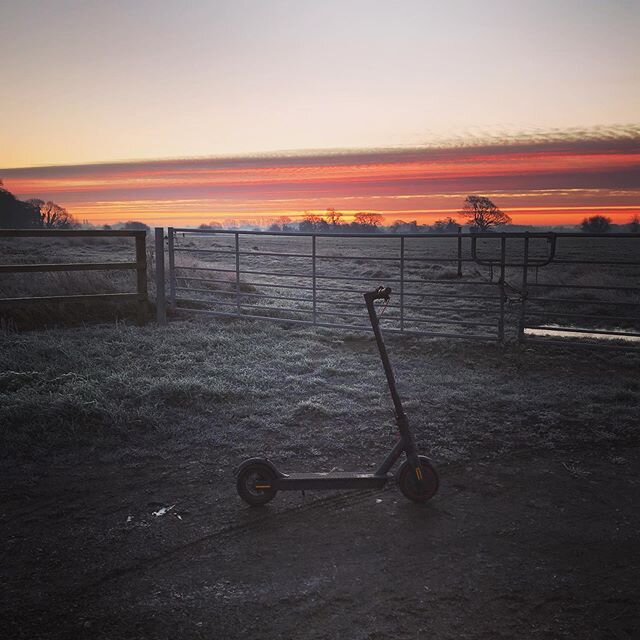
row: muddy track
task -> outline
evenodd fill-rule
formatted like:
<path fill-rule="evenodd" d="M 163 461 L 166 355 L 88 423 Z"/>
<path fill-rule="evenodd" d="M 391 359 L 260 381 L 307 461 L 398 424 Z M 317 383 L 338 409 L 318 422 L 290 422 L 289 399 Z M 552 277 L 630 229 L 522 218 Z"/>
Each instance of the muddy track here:
<path fill-rule="evenodd" d="M 248 522 L 226 526 L 203 536 L 172 548 L 157 556 L 151 557 L 129 566 L 108 573 L 95 582 L 83 585 L 74 592 L 70 592 L 71 596 L 85 596 L 102 587 L 110 581 L 118 579 L 128 574 L 152 569 L 166 562 L 179 560 L 180 556 L 198 552 L 198 548 L 214 542 L 222 544 L 245 534 L 251 534 L 275 518 L 282 518 L 294 514 L 307 513 L 312 517 L 322 517 L 322 512 L 327 512 L 340 510 L 347 506 L 355 508 L 360 503 L 374 495 L 381 494 L 380 490 L 366 490 L 346 493 L 329 497 L 321 497 L 297 506 L 291 506 L 275 511 L 255 508 L 255 516 Z"/>
<path fill-rule="evenodd" d="M 247 509 L 226 483 L 212 496 L 207 484 L 208 470 L 191 463 L 187 476 L 179 464 L 173 473 L 157 474 L 152 496 L 148 479 L 132 468 L 101 496 L 103 504 L 83 516 L 86 497 L 51 522 L 51 534 L 36 541 L 42 552 L 36 563 L 26 563 L 27 544 L 15 545 L 2 566 L 11 592 L 0 610 L 1 621 L 10 638 L 261 638 L 342 639 L 431 638 L 633 638 L 640 627 L 637 534 L 640 522 L 635 506 L 640 493 L 640 469 L 636 449 L 621 449 L 608 457 L 590 450 L 509 456 L 499 461 L 483 460 L 442 468 L 442 492 L 427 506 L 408 504 L 391 482 L 385 489 L 310 496 L 301 504 L 299 496 L 279 495 L 264 509 Z M 132 504 L 159 504 L 157 494 L 169 495 L 183 509 L 181 519 L 165 517 L 120 524 Z M 47 492 L 39 512 L 35 503 L 10 519 L 12 536 L 19 534 L 21 517 L 26 528 L 48 520 L 52 500 Z M 81 474 L 64 480 L 83 496 Z M 52 548 L 66 543 L 64 551 Z"/>

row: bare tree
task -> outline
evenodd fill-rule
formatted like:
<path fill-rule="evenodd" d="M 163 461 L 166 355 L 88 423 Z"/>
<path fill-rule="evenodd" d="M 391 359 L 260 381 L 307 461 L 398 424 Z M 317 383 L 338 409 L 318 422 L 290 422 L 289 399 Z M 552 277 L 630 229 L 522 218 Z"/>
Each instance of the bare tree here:
<path fill-rule="evenodd" d="M 308 232 L 317 230 L 324 226 L 328 228 L 328 224 L 320 217 L 306 211 L 302 221 L 299 224 L 299 230 L 301 231 Z"/>
<path fill-rule="evenodd" d="M 383 215 L 376 213 L 362 212 L 358 212 L 354 217 L 355 223 L 366 226 L 373 227 L 377 227 L 381 225 L 383 221 Z"/>
<path fill-rule="evenodd" d="M 398 219 L 397 218 L 390 226 L 389 224 L 388 231 L 391 233 L 400 233 L 402 230 L 407 224 L 404 220 Z"/>
<path fill-rule="evenodd" d="M 212 222 L 200 224 L 198 228 L 202 230 L 209 230 L 222 229 L 222 225 L 218 222 L 214 221 L 210 221 Z"/>
<path fill-rule="evenodd" d="M 392 233 L 417 233 L 419 230 L 419 226 L 416 220 L 408 222 L 401 220 L 395 220 L 389 227 L 389 231 Z"/>
<path fill-rule="evenodd" d="M 44 201 L 37 199 L 28 200 L 28 202 L 39 209 L 40 215 L 41 226 L 45 228 L 56 229 L 72 228 L 79 225 L 71 214 L 64 208 L 51 201 L 44 202 Z"/>
<path fill-rule="evenodd" d="M 611 218 L 600 215 L 596 215 L 582 220 L 581 227 L 582 231 L 588 233 L 607 233 L 610 229 L 612 221 Z"/>
<path fill-rule="evenodd" d="M 448 217 L 443 220 L 436 220 L 432 226 L 431 231 L 439 233 L 455 233 L 459 230 L 459 225 L 455 219 L 451 217 Z"/>
<path fill-rule="evenodd" d="M 279 224 L 282 230 L 283 231 L 287 231 L 291 230 L 291 227 L 292 221 L 290 217 L 282 215 L 283 216 L 279 216 L 276 220 L 277 224 Z"/>
<path fill-rule="evenodd" d="M 474 195 L 470 195 L 465 199 L 463 207 L 460 213 L 463 217 L 467 218 L 467 223 L 481 232 L 488 231 L 491 227 L 501 224 L 509 224 L 511 220 L 510 216 L 502 211 L 488 198 Z"/>
<path fill-rule="evenodd" d="M 631 233 L 640 233 L 640 218 L 637 214 L 633 216 L 628 224 L 628 228 Z"/>
<path fill-rule="evenodd" d="M 280 216 L 275 218 L 273 222 L 268 226 L 268 231 L 279 232 L 285 232 L 291 230 L 290 226 L 292 221 L 288 216 Z"/>
<path fill-rule="evenodd" d="M 142 222 L 138 221 L 131 220 L 123 223 L 122 228 L 126 230 L 134 230 L 138 231 L 143 230 L 149 230 L 149 226 Z"/>
<path fill-rule="evenodd" d="M 335 208 L 327 208 L 324 217 L 327 223 L 334 227 L 340 224 L 340 220 L 343 214 L 335 210 Z"/>
<path fill-rule="evenodd" d="M 321 217 L 312 213 L 305 211 L 304 220 L 314 225 L 316 225 L 320 223 L 322 219 L 321 218 Z"/>

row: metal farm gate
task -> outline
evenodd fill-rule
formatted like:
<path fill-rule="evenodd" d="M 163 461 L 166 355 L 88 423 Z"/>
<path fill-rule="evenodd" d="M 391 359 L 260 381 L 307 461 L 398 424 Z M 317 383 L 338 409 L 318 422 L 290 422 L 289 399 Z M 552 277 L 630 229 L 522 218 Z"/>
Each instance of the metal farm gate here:
<path fill-rule="evenodd" d="M 385 331 L 475 340 L 567 342 L 567 337 L 583 337 L 580 343 L 616 345 L 640 340 L 640 234 L 531 233 L 437 234 L 384 234 L 308 233 L 168 228 L 168 289 L 170 309 L 217 316 L 251 318 L 354 330 L 368 329 L 362 293 L 383 284 L 393 288 L 393 298 L 384 313 Z M 157 229 L 156 240 L 162 247 L 162 230 Z"/>

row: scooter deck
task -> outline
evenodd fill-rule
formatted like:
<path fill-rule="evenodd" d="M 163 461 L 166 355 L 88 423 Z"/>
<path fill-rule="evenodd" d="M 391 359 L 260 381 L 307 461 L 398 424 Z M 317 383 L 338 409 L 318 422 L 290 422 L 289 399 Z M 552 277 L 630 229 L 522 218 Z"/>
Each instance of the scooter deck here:
<path fill-rule="evenodd" d="M 309 490 L 318 489 L 322 490 L 339 489 L 351 489 L 382 488 L 390 478 L 386 475 L 377 475 L 369 473 L 347 472 L 330 472 L 328 473 L 302 473 L 284 474 L 277 479 L 276 485 L 278 490 Z"/>

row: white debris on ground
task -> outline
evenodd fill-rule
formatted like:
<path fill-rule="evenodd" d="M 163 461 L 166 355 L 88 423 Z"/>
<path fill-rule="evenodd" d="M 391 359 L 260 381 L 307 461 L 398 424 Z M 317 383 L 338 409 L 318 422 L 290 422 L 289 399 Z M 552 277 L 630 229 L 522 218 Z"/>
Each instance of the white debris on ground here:
<path fill-rule="evenodd" d="M 158 517 L 164 516 L 167 513 L 173 509 L 176 505 L 175 504 L 168 507 L 163 507 L 157 511 L 153 512 L 152 513 L 153 516 Z"/>

